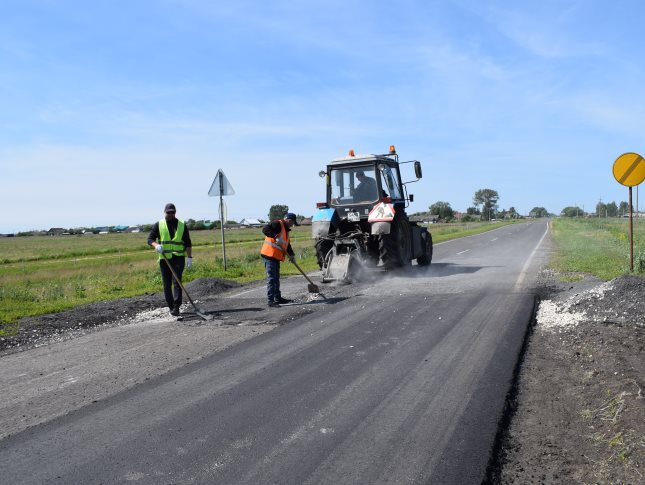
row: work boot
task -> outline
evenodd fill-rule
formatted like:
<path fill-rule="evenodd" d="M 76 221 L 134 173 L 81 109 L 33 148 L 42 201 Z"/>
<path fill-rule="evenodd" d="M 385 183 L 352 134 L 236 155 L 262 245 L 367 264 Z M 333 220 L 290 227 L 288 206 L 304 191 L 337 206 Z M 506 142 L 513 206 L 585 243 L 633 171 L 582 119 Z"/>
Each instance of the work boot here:
<path fill-rule="evenodd" d="M 176 306 L 171 309 L 170 314 L 173 316 L 179 316 L 180 314 L 179 306 Z"/>
<path fill-rule="evenodd" d="M 292 302 L 292 300 L 281 297 L 276 300 L 278 304 L 286 304 Z"/>
<path fill-rule="evenodd" d="M 275 301 L 271 301 L 273 302 L 268 302 L 267 306 L 270 307 L 278 307 L 280 306 L 279 302 Z"/>

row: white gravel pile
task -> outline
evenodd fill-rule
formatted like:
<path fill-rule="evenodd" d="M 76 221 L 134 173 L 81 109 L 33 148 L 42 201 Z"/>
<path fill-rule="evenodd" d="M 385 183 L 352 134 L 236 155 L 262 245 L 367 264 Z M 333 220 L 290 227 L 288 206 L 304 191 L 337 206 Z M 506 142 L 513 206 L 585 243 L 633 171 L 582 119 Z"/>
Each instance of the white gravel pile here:
<path fill-rule="evenodd" d="M 169 311 L 167 307 L 161 307 L 156 309 L 145 311 L 140 312 L 135 315 L 136 316 L 129 321 L 136 322 L 146 322 L 152 320 L 173 320 L 177 318 L 170 315 Z M 183 312 L 188 309 L 188 305 L 182 304 L 179 310 Z"/>
<path fill-rule="evenodd" d="M 611 281 L 599 285 L 586 291 L 576 294 L 561 302 L 550 300 L 545 300 L 541 301 L 536 317 L 537 321 L 537 327 L 543 330 L 556 331 L 560 329 L 574 327 L 587 318 L 587 314 L 584 310 L 575 312 L 574 308 L 583 307 L 590 302 L 604 299 L 605 293 L 614 287 Z"/>
<path fill-rule="evenodd" d="M 586 317 L 585 312 L 571 312 L 563 305 L 550 300 L 545 300 L 540 302 L 540 305 L 537 314 L 537 327 L 541 329 L 553 331 L 562 328 L 575 326 Z"/>

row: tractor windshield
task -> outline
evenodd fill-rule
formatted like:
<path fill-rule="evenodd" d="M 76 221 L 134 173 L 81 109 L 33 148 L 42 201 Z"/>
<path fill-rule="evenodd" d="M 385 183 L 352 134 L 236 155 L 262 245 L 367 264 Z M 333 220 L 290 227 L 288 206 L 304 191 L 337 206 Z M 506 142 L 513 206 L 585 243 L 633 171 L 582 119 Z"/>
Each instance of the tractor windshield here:
<path fill-rule="evenodd" d="M 375 171 L 372 165 L 367 167 L 353 167 L 332 169 L 330 174 L 331 178 L 331 201 L 332 205 L 339 205 L 363 203 L 370 203 L 375 201 L 379 198 Z"/>

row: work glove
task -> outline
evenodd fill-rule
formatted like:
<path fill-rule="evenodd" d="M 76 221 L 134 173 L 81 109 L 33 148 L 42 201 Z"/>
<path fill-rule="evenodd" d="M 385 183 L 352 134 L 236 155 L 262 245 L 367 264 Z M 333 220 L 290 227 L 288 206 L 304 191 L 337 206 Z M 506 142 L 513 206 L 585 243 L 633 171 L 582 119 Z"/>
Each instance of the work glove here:
<path fill-rule="evenodd" d="M 192 257 L 187 257 L 186 260 L 186 268 L 188 269 L 192 268 Z"/>
<path fill-rule="evenodd" d="M 281 245 L 285 244 L 285 241 L 282 239 L 278 237 L 275 240 L 277 244 Z"/>
<path fill-rule="evenodd" d="M 158 253 L 163 253 L 163 246 L 160 244 L 158 244 L 155 249 Z"/>

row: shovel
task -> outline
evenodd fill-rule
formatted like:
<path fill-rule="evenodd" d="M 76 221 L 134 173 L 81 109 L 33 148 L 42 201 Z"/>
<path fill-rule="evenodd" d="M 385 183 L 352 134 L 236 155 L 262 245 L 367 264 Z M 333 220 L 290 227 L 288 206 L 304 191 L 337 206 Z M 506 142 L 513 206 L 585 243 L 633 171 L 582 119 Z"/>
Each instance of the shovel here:
<path fill-rule="evenodd" d="M 162 253 L 163 259 L 166 263 L 172 274 L 174 278 L 179 284 L 182 290 L 187 297 L 193 307 L 196 314 L 203 319 L 207 321 L 213 320 L 213 315 L 203 313 L 195 304 L 187 291 L 175 272 L 166 255 Z"/>
<path fill-rule="evenodd" d="M 297 263 L 296 264 L 295 258 L 290 258 L 290 262 L 296 266 L 296 267 L 303 276 L 307 279 L 308 283 L 308 289 L 309 293 L 313 293 L 320 294 L 326 301 L 326 298 L 320 291 L 318 286 L 313 283 L 313 282 L 300 267 Z"/>

